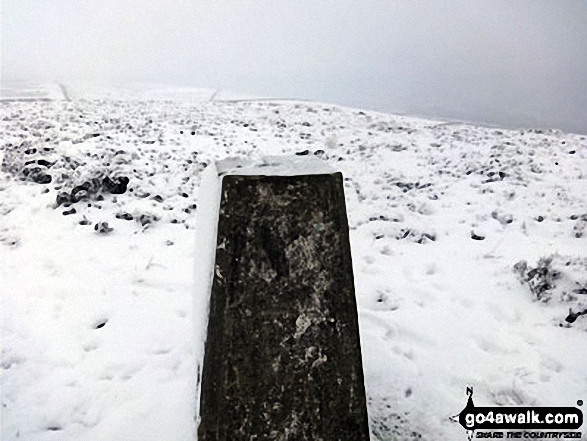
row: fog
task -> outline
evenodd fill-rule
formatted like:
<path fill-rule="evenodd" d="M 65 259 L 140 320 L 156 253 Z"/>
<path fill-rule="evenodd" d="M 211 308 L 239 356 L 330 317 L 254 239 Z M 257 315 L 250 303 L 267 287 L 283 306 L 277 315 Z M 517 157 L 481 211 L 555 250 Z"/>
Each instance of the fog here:
<path fill-rule="evenodd" d="M 2 80 L 115 83 L 120 84 L 139 81 L 230 90 L 262 96 L 318 100 L 391 112 L 440 117 L 511 127 L 553 127 L 587 135 L 587 0 L 297 0 L 293 1 L 261 0 L 1 0 L 2 31 Z"/>

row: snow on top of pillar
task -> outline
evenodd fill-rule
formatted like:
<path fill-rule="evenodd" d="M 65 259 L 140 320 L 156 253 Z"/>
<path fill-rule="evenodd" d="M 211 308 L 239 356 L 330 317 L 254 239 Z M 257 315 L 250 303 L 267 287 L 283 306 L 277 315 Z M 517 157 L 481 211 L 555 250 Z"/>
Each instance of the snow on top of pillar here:
<path fill-rule="evenodd" d="M 216 166 L 219 176 L 230 175 L 263 175 L 290 176 L 316 174 L 332 174 L 338 171 L 325 161 L 313 156 L 283 155 L 285 156 L 269 156 L 254 160 L 243 158 L 234 157 L 225 159 L 217 162 Z"/>

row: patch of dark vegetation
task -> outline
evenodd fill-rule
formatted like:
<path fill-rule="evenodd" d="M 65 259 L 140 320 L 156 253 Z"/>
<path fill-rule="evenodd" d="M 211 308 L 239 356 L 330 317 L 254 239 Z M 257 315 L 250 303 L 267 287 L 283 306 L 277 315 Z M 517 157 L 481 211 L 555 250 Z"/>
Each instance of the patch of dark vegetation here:
<path fill-rule="evenodd" d="M 494 210 L 491 214 L 492 218 L 496 220 L 501 224 L 504 225 L 511 224 L 513 221 L 513 216 L 510 214 L 503 213 L 498 210 Z"/>
<path fill-rule="evenodd" d="M 587 230 L 587 213 L 579 216 L 571 216 L 571 220 L 572 219 L 577 221 L 573 227 L 573 234 L 575 238 L 582 238 L 585 233 L 586 228 Z M 572 218 L 574 217 L 575 219 Z"/>
<path fill-rule="evenodd" d="M 533 266 L 529 266 L 526 261 L 520 261 L 514 265 L 514 270 L 522 284 L 527 284 L 535 300 L 544 303 L 563 303 L 569 305 L 569 312 L 565 319 L 568 324 L 576 322 L 579 317 L 587 314 L 587 259 L 574 257 L 562 256 L 556 254 L 542 258 Z"/>
<path fill-rule="evenodd" d="M 116 194 L 123 194 L 126 192 L 129 181 L 128 177 L 124 176 L 113 178 L 107 176 L 102 179 L 102 188 L 105 193 Z"/>
<path fill-rule="evenodd" d="M 51 161 L 45 156 L 51 149 L 31 147 L 31 141 L 24 141 L 18 145 L 8 144 L 4 149 L 4 154 L 1 167 L 2 171 L 9 173 L 21 180 L 42 184 L 50 184 L 53 180 L 53 176 L 47 172 L 54 165 L 56 161 Z"/>
<path fill-rule="evenodd" d="M 427 188 L 432 186 L 432 183 L 423 183 L 417 182 L 413 183 L 405 182 L 396 182 L 395 185 L 399 188 L 405 193 L 413 189 L 417 189 L 418 190 Z"/>
<path fill-rule="evenodd" d="M 526 283 L 532 293 L 538 301 L 545 302 L 550 302 L 552 295 L 552 291 L 555 286 L 555 281 L 560 278 L 560 272 L 556 270 L 552 267 L 552 257 L 540 258 L 535 268 L 529 267 L 526 261 L 520 261 L 514 265 L 514 270 L 519 277 L 522 283 Z"/>
<path fill-rule="evenodd" d="M 408 239 L 414 242 L 420 244 L 424 244 L 436 241 L 437 237 L 436 234 L 430 233 L 423 233 L 418 231 L 414 229 L 405 229 L 403 228 L 396 234 L 395 239 L 398 240 Z"/>
<path fill-rule="evenodd" d="M 126 192 L 129 181 L 129 178 L 124 176 L 112 178 L 106 176 L 102 178 L 98 177 L 87 180 L 80 185 L 75 186 L 70 192 L 62 192 L 57 195 L 56 200 L 57 207 L 63 204 L 72 204 L 86 200 L 104 200 L 102 193 L 118 194 L 122 194 Z"/>
<path fill-rule="evenodd" d="M 48 184 L 52 182 L 52 176 L 48 174 L 45 174 L 39 171 L 37 171 L 32 174 L 31 173 L 30 179 L 34 182 L 40 184 Z"/>
<path fill-rule="evenodd" d="M 392 406 L 390 399 L 386 398 L 375 399 L 369 396 L 368 401 L 369 414 L 371 415 L 370 422 L 370 427 L 371 439 L 378 441 L 389 441 L 393 440 L 412 441 L 420 441 L 424 439 L 420 430 L 415 428 L 410 420 L 409 412 L 401 412 L 393 408 L 398 406 L 397 404 Z M 412 393 L 412 388 L 407 388 L 405 396 L 407 399 Z"/>
<path fill-rule="evenodd" d="M 506 172 L 501 171 L 488 171 L 486 174 L 487 178 L 483 183 L 487 183 L 498 182 L 503 180 L 508 176 Z"/>

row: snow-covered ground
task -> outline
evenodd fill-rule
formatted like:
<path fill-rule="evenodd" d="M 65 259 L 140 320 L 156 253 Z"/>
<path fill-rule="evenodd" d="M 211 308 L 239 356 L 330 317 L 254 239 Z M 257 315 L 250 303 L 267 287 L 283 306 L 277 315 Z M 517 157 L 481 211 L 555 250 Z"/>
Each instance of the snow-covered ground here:
<path fill-rule="evenodd" d="M 196 380 L 201 356 L 201 311 L 194 311 L 195 272 L 207 255 L 197 248 L 196 214 L 207 208 L 198 192 L 201 174 L 214 161 L 233 156 L 253 158 L 293 153 L 313 155 L 344 173 L 365 374 L 373 440 L 466 440 L 464 429 L 448 420 L 466 405 L 465 387 L 474 386 L 476 405 L 523 404 L 570 406 L 587 397 L 587 316 L 568 323 L 566 317 L 587 307 L 587 137 L 550 130 L 502 130 L 389 115 L 316 103 L 284 101 L 229 101 L 215 99 L 213 91 L 194 91 L 86 94 L 65 89 L 67 95 L 44 101 L 6 100 L 0 104 L 0 241 L 2 440 L 180 441 L 193 439 Z"/>
<path fill-rule="evenodd" d="M 0 102 L 18 101 L 59 100 L 64 98 L 62 85 L 51 83 L 39 83 L 22 81 L 18 82 L 2 82 L 0 88 Z"/>

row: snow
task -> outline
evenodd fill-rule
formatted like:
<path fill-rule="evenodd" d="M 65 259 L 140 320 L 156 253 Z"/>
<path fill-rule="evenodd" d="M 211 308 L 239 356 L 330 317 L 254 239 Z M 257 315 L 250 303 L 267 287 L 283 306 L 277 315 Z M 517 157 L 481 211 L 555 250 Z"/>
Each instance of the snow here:
<path fill-rule="evenodd" d="M 587 307 L 584 295 L 574 291 L 586 286 L 587 138 L 554 130 L 502 130 L 377 113 L 319 103 L 284 101 L 195 99 L 197 91 L 165 89 L 83 94 L 68 86 L 70 100 L 8 100 L 0 106 L 1 168 L 0 176 L 0 243 L 2 440 L 190 440 L 194 437 L 199 367 L 202 357 L 219 192 L 215 166 L 228 172 L 241 162 L 258 163 L 267 157 L 292 156 L 309 170 L 309 162 L 344 173 L 372 440 L 465 440 L 465 430 L 448 419 L 465 406 L 465 387 L 474 386 L 476 405 L 523 404 L 570 406 L 587 396 L 587 316 L 567 324 L 569 307 L 576 312 Z M 524 259 L 529 270 L 537 267 L 540 259 L 552 255 L 552 270 L 546 276 L 553 286 L 540 301 L 513 266 Z M 106 177 L 113 182 L 128 176 L 128 189 L 119 195 L 103 183 Z M 60 193 L 81 198 L 68 207 L 56 201 Z M 113 232 L 99 234 L 93 226 L 106 221 Z M 44 176 L 51 175 L 51 183 L 32 182 Z M 85 197 L 77 188 L 88 181 Z"/>
<path fill-rule="evenodd" d="M 286 176 L 306 175 L 315 174 L 328 174 L 335 173 L 337 170 L 326 162 L 312 156 L 283 155 L 279 156 L 268 156 L 259 158 L 255 161 L 244 158 L 227 158 L 217 162 L 216 165 L 219 174 L 223 176 L 232 174 L 241 175 Z"/>
<path fill-rule="evenodd" d="M 23 101 L 50 100 L 60 100 L 64 98 L 60 85 L 52 83 L 40 83 L 21 81 L 16 81 L 6 82 L 2 81 L 0 89 L 0 102 L 5 101 L 10 101 L 19 100 Z"/>
<path fill-rule="evenodd" d="M 195 406 L 194 415 L 196 419 L 196 426 L 199 422 L 200 414 L 199 406 L 201 373 L 203 367 L 204 347 L 208 321 L 208 315 L 213 278 L 215 271 L 215 257 L 217 241 L 217 231 L 221 197 L 221 181 L 216 163 L 212 162 L 202 174 L 201 182 L 199 190 L 200 196 L 200 206 L 207 209 L 201 209 L 197 212 L 195 230 L 197 234 L 196 249 L 199 257 L 194 261 L 195 265 L 194 272 L 195 276 L 194 287 L 194 302 L 192 311 L 194 328 L 193 338 L 196 343 L 196 357 L 197 375 L 194 382 L 193 389 L 195 393 Z"/>

